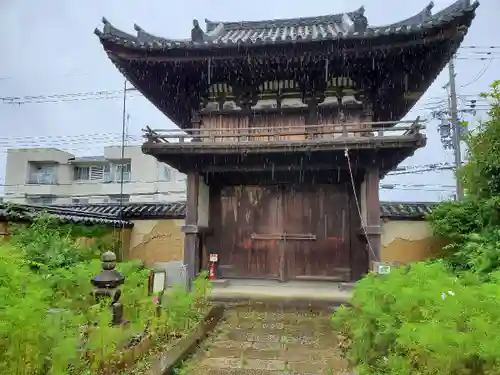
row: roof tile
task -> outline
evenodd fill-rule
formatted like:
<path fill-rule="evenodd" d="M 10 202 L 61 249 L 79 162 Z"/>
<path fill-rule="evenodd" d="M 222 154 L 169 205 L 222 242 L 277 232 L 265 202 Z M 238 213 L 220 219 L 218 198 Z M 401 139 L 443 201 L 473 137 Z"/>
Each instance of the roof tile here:
<path fill-rule="evenodd" d="M 95 33 L 103 40 L 107 40 L 133 48 L 144 49 L 199 48 L 222 47 L 236 45 L 248 45 L 271 44 L 307 40 L 317 41 L 344 38 L 358 38 L 403 33 L 409 33 L 435 27 L 461 16 L 467 12 L 473 12 L 479 4 L 476 0 L 472 5 L 470 0 L 457 0 L 453 4 L 432 16 L 431 10 L 434 4 L 432 2 L 417 14 L 402 21 L 382 26 L 368 26 L 363 7 L 353 12 L 314 17 L 252 21 L 228 22 L 206 20 L 206 31 L 201 41 L 194 41 L 190 39 L 173 39 L 158 37 L 148 33 L 139 26 L 134 24 L 136 35 L 126 33 L 114 27 L 107 19 L 103 18 L 104 27 L 102 32 L 96 28 Z"/>
<path fill-rule="evenodd" d="M 431 213 L 434 206 L 438 203 L 422 202 L 381 202 L 381 217 L 396 219 L 423 219 L 426 215 Z"/>
<path fill-rule="evenodd" d="M 32 220 L 38 215 L 45 213 L 52 217 L 61 221 L 82 224 L 101 224 L 112 225 L 116 227 L 129 227 L 134 225 L 126 220 L 120 220 L 117 216 L 101 214 L 97 213 L 93 214 L 89 214 L 79 210 L 74 210 L 67 207 L 57 206 L 20 205 L 16 204 L 2 203 L 4 204 L 0 204 L 0 219 L 15 220 Z"/>
<path fill-rule="evenodd" d="M 84 204 L 58 207 L 67 207 L 73 211 L 95 215 L 103 214 L 126 220 L 139 219 L 183 219 L 186 211 L 186 206 L 185 202 L 174 202 L 170 203 L 128 203 L 121 206 L 118 204 Z M 423 219 L 427 214 L 431 213 L 435 203 L 424 202 L 420 203 L 416 202 L 381 202 L 381 217 L 399 219 Z"/>
<path fill-rule="evenodd" d="M 186 207 L 184 202 L 174 202 L 170 203 L 127 203 L 122 205 L 118 204 L 84 204 L 57 206 L 62 208 L 64 207 L 79 212 L 90 214 L 103 214 L 115 217 L 115 218 L 130 219 L 164 218 L 177 219 L 183 219 L 185 214 Z"/>

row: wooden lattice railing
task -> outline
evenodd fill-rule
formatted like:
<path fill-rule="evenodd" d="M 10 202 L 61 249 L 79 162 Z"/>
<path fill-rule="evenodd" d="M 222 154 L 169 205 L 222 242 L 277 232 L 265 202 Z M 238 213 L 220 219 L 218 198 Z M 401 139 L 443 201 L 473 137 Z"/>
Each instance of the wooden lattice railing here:
<path fill-rule="evenodd" d="M 327 141 L 349 137 L 410 137 L 420 133 L 424 129 L 423 120 L 419 118 L 409 121 L 366 122 L 308 125 L 274 125 L 270 127 L 220 128 L 214 128 L 164 129 L 153 129 L 149 127 L 143 128 L 144 136 L 148 142 L 157 143 L 172 143 L 201 142 L 220 143 L 225 144 L 229 142 L 270 142 L 306 140 Z"/>

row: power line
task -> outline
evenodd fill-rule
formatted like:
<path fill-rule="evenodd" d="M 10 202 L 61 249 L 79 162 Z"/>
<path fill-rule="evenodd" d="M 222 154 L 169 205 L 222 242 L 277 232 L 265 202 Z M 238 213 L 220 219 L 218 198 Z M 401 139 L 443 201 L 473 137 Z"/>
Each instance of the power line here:
<path fill-rule="evenodd" d="M 500 59 L 500 56 L 496 57 L 463 57 L 459 55 L 457 55 L 456 60 L 466 60 L 470 61 L 474 60 L 481 61 L 496 60 Z"/>
<path fill-rule="evenodd" d="M 65 182 L 49 184 L 26 183 L 24 184 L 10 184 L 6 183 L 0 184 L 0 187 L 22 188 L 26 187 L 45 186 L 80 186 L 84 184 L 94 185 L 99 184 L 121 184 L 121 180 L 117 179 L 108 181 L 102 180 L 76 180 L 69 182 Z M 181 178 L 173 180 L 162 179 L 148 180 L 133 180 L 123 181 L 124 186 L 131 184 L 163 184 L 185 182 L 185 178 Z M 452 185 L 442 185 L 420 184 L 413 184 L 387 183 L 382 185 L 387 189 L 392 189 L 402 187 L 436 187 L 436 186 L 449 188 Z M 438 172 L 442 170 L 451 169 L 451 168 L 444 167 L 441 169 L 437 168 L 420 171 L 408 171 L 404 173 L 396 173 L 394 175 L 429 172 Z"/>
<path fill-rule="evenodd" d="M 464 88 L 469 86 L 473 84 L 479 80 L 486 72 L 490 67 L 493 60 L 491 58 L 488 63 L 485 66 L 478 74 L 477 76 L 473 78 L 470 82 L 466 84 L 461 86 L 461 88 Z"/>
<path fill-rule="evenodd" d="M 389 190 L 440 191 L 444 191 L 452 193 L 454 192 L 454 185 L 414 184 L 381 184 L 379 189 Z M 163 192 L 159 190 L 152 192 L 138 193 L 134 192 L 129 194 L 120 192 L 116 194 L 110 193 L 105 194 L 101 193 L 64 194 L 48 194 L 48 195 L 55 195 L 58 197 L 68 197 L 97 196 L 120 195 L 126 196 L 139 195 L 148 195 L 165 193 L 174 194 L 184 194 L 186 189 L 178 190 L 169 189 Z M 21 188 L 29 186 L 82 186 L 80 185 L 86 181 L 77 181 L 70 183 L 61 183 L 49 185 L 45 184 L 0 184 L 0 187 Z M 137 183 L 140 184 L 154 184 L 158 185 L 176 183 L 184 183 L 187 181 L 181 179 L 177 180 L 169 181 L 164 180 L 142 181 L 129 181 L 125 182 L 125 185 Z M 96 185 L 103 182 L 89 180 L 88 185 Z M 31 196 L 46 195 L 47 194 L 31 193 L 32 194 L 22 194 L 25 195 Z M 114 183 L 119 184 L 119 182 L 109 182 L 110 184 Z"/>
<path fill-rule="evenodd" d="M 482 46 L 478 45 L 464 45 L 459 48 L 464 49 L 496 49 L 500 50 L 500 45 L 486 45 Z"/>

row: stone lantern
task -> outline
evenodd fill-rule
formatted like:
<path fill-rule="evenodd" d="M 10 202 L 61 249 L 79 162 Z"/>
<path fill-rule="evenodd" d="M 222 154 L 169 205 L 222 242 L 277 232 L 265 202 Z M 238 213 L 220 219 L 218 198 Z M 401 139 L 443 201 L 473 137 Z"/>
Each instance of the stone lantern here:
<path fill-rule="evenodd" d="M 93 294 L 97 302 L 99 302 L 104 298 L 111 298 L 111 305 L 113 316 L 112 321 L 112 325 L 120 325 L 124 323 L 123 318 L 123 307 L 119 301 L 121 294 L 119 286 L 123 284 L 125 280 L 124 275 L 115 270 L 116 264 L 116 256 L 114 252 L 108 251 L 101 255 L 102 267 L 102 271 L 90 280 L 94 288 Z"/>

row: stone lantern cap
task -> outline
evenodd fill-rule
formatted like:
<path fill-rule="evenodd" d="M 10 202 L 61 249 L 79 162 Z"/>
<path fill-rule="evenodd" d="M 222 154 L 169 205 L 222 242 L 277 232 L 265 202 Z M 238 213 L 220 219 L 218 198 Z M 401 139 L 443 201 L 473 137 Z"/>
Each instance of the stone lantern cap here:
<path fill-rule="evenodd" d="M 123 274 L 115 270 L 116 264 L 116 256 L 114 252 L 108 251 L 103 253 L 101 257 L 102 265 L 102 271 L 97 275 L 91 279 L 91 283 L 97 288 L 113 289 L 124 283 L 125 279 Z"/>

